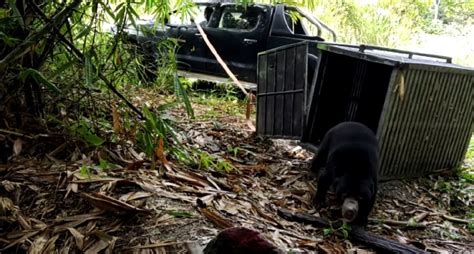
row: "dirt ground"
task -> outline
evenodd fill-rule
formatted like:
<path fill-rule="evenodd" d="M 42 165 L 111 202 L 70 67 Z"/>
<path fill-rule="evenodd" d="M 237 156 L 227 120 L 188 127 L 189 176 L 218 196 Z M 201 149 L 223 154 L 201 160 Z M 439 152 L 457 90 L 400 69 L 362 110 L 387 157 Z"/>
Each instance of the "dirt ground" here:
<path fill-rule="evenodd" d="M 236 169 L 229 173 L 187 167 L 172 160 L 165 165 L 159 163 L 154 171 L 149 162 L 138 161 L 127 166 L 107 171 L 91 166 L 85 174 L 83 165 L 93 165 L 94 158 L 99 155 L 112 157 L 134 152 L 125 145 L 118 151 L 102 150 L 87 156 L 78 153 L 74 162 L 56 161 L 50 157 L 40 158 L 16 157 L 8 164 L 0 166 L 0 253 L 54 253 L 129 253 L 190 253 L 204 245 L 222 229 L 231 226 L 244 226 L 256 229 L 282 249 L 298 253 L 354 253 L 371 252 L 370 248 L 356 244 L 332 234 L 330 230 L 285 220 L 277 215 L 277 209 L 282 208 L 318 215 L 311 203 L 316 184 L 315 178 L 309 171 L 309 163 L 313 154 L 299 147 L 295 141 L 263 139 L 251 132 L 241 116 L 232 117 L 221 115 L 211 120 L 183 121 L 179 124 L 183 143 L 227 160 Z M 432 176 L 424 179 L 397 181 L 382 183 L 367 231 L 433 252 L 445 253 L 474 251 L 472 222 L 468 214 L 472 211 L 474 186 L 464 185 L 455 176 Z M 208 109 L 196 106 L 196 115 L 205 114 Z M 177 110 L 172 114 L 178 119 L 184 119 L 182 111 Z"/>

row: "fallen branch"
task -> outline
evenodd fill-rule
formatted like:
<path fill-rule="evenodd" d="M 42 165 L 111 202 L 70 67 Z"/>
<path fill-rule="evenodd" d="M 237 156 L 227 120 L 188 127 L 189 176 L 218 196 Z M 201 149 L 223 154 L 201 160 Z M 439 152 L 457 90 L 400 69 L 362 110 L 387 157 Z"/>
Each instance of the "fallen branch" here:
<path fill-rule="evenodd" d="M 41 138 L 51 138 L 60 137 L 64 137 L 67 135 L 59 134 L 54 134 L 56 133 L 48 134 L 37 134 L 32 136 L 18 132 L 10 130 L 2 129 L 0 129 L 0 133 L 9 134 L 7 135 L 12 135 L 28 139 L 33 140 Z"/>
<path fill-rule="evenodd" d="M 427 224 L 408 221 L 389 220 L 383 219 L 369 219 L 369 221 L 375 224 L 383 224 L 395 226 L 401 226 L 407 229 L 425 229 Z"/>
<path fill-rule="evenodd" d="M 33 139 L 35 138 L 29 135 L 24 134 L 17 132 L 12 131 L 3 129 L 0 129 L 0 133 L 8 134 L 17 136 L 29 139 Z"/>
<path fill-rule="evenodd" d="M 360 227 L 353 227 L 349 232 L 349 238 L 355 242 L 368 246 L 377 250 L 378 251 L 386 253 L 428 253 L 420 249 L 395 241 L 383 238 L 372 233 L 366 231 Z M 305 223 L 310 224 L 317 227 L 329 227 L 330 223 L 327 220 L 307 214 L 301 213 L 296 213 L 291 211 L 287 209 L 279 208 L 278 211 L 279 216 L 280 216 L 287 220 Z M 341 222 L 332 225 L 334 227 L 339 227 L 343 224 Z"/>
<path fill-rule="evenodd" d="M 450 221 L 453 222 L 465 224 L 469 224 L 470 222 L 467 220 L 462 219 L 454 217 L 444 214 L 440 215 L 445 219 Z"/>

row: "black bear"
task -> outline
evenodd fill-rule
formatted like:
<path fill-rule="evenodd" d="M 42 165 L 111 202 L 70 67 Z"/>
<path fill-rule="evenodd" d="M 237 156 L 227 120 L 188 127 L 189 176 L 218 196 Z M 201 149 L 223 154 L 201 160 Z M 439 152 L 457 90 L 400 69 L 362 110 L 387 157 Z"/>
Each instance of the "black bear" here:
<path fill-rule="evenodd" d="M 334 190 L 336 198 L 339 204 L 343 203 L 342 206 L 342 217 L 344 221 L 355 225 L 359 225 L 363 226 L 367 224 L 368 216 L 374 206 L 377 190 L 377 175 L 379 164 L 379 151 L 378 142 L 374 133 L 367 127 L 361 123 L 353 122 L 342 122 L 332 128 L 325 134 L 318 151 L 312 162 L 311 170 L 316 173 L 320 172 L 315 200 L 315 205 L 318 209 L 326 205 L 326 196 L 329 189 Z"/>

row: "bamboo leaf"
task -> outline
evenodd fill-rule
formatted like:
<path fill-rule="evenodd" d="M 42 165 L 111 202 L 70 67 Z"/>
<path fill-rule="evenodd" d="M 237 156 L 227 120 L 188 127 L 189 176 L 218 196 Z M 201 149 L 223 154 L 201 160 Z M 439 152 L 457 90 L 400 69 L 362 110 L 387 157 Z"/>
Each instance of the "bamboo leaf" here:
<path fill-rule="evenodd" d="M 6 34 L 2 32 L 0 32 L 0 40 L 1 40 L 8 46 L 14 46 L 14 45 L 19 43 L 23 40 L 16 39 L 18 38 L 11 37 Z"/>
<path fill-rule="evenodd" d="M 61 74 L 67 69 L 77 62 L 77 60 L 76 59 L 72 59 L 70 60 L 64 64 L 60 66 L 57 70 L 53 72 L 52 77 L 53 78 L 57 77 L 60 73 Z"/>
<path fill-rule="evenodd" d="M 93 81 L 93 69 L 92 62 L 91 58 L 89 54 L 86 54 L 84 55 L 85 59 L 85 67 L 84 72 L 85 70 L 85 76 L 86 84 L 88 87 L 92 87 Z"/>
<path fill-rule="evenodd" d="M 105 141 L 101 138 L 94 134 L 89 132 L 84 137 L 87 142 L 94 146 L 98 146 L 102 145 Z"/>
<path fill-rule="evenodd" d="M 15 0 L 9 0 L 8 3 L 9 7 L 12 9 L 14 16 L 14 17 L 20 25 L 24 28 L 25 28 L 25 24 L 22 16 L 21 13 L 17 7 L 16 3 L 19 1 Z M 21 6 L 25 6 L 23 1 L 23 4 L 22 2 Z"/>
<path fill-rule="evenodd" d="M 121 8 L 118 12 L 115 20 L 117 24 L 118 23 L 119 24 L 123 24 L 125 19 L 125 8 Z"/>
<path fill-rule="evenodd" d="M 179 97 L 183 100 L 187 114 L 187 115 L 193 119 L 194 119 L 194 112 L 190 102 L 189 98 L 185 89 L 183 85 L 179 79 L 179 78 L 176 73 L 174 76 L 175 89 L 178 96 Z"/>
<path fill-rule="evenodd" d="M 31 77 L 32 78 L 37 82 L 43 85 L 53 92 L 57 94 L 61 94 L 61 90 L 48 80 L 38 71 L 34 69 L 30 68 L 24 70 L 20 73 L 19 78 L 24 81 L 27 77 Z"/>
<path fill-rule="evenodd" d="M 101 5 L 103 10 L 105 10 L 106 13 L 115 20 L 116 17 L 111 8 L 106 4 L 102 1 L 99 1 L 100 5 Z"/>

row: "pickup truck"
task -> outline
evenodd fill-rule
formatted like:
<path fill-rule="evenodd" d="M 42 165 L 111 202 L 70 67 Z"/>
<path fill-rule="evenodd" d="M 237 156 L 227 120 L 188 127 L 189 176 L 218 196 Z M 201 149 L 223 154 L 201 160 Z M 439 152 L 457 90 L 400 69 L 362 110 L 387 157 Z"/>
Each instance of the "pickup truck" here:
<path fill-rule="evenodd" d="M 156 46 L 159 41 L 166 38 L 176 38 L 179 44 L 176 54 L 179 73 L 205 80 L 217 80 L 211 78 L 227 78 L 227 75 L 205 43 L 194 22 L 193 18 L 201 25 L 206 35 L 221 57 L 238 79 L 251 88 L 256 88 L 257 70 L 257 53 L 270 49 L 303 41 L 308 41 L 310 45 L 308 55 L 308 70 L 315 70 L 317 60 L 315 43 L 325 41 L 324 36 L 331 37 L 332 41 L 336 41 L 336 34 L 329 27 L 319 20 L 309 15 L 299 8 L 282 4 L 273 5 L 265 4 L 252 4 L 245 7 L 234 3 L 206 2 L 195 2 L 194 17 L 181 18 L 172 13 L 164 26 L 154 26 L 153 21 L 140 20 L 134 28 L 130 27 L 124 30 L 126 42 L 137 45 L 144 57 L 143 64 L 155 72 L 154 64 L 158 55 Z M 309 72 L 307 80 L 312 81 L 313 73 Z"/>

